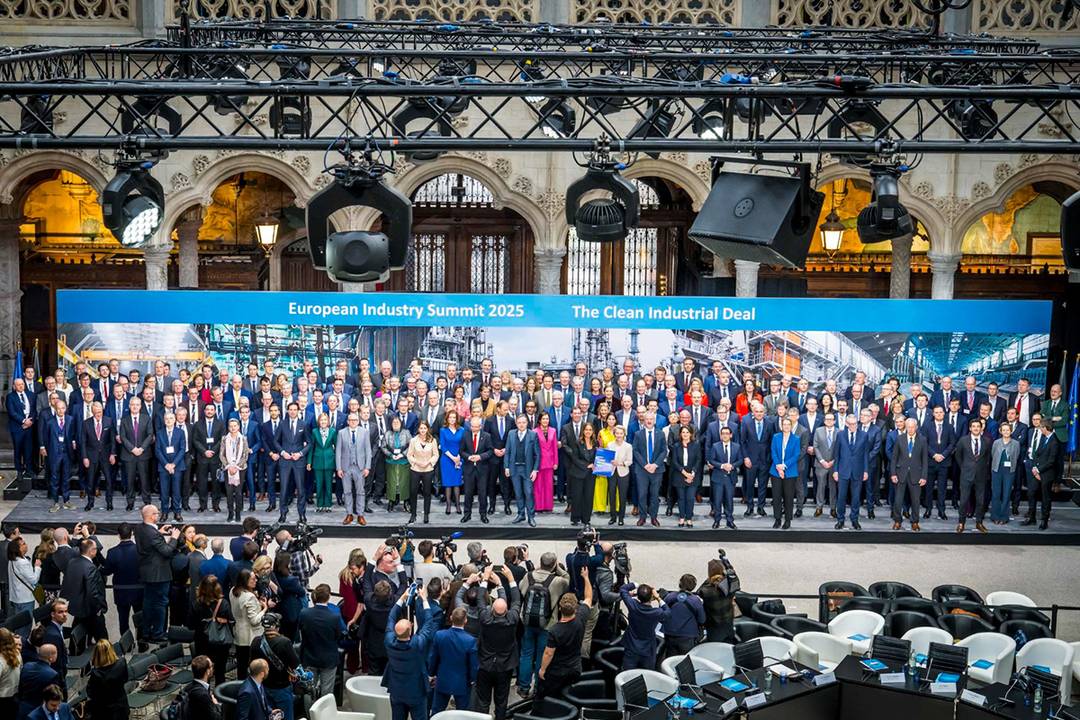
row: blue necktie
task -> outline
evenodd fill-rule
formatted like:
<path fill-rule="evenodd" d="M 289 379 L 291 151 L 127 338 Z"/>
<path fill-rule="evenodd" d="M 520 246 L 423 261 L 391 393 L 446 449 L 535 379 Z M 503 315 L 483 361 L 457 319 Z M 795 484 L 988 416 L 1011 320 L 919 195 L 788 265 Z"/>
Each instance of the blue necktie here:
<path fill-rule="evenodd" d="M 759 442 L 762 438 L 762 425 L 761 421 L 756 421 L 757 440 L 758 438 Z"/>
<path fill-rule="evenodd" d="M 909 457 L 913 452 L 913 439 L 909 437 L 908 444 Z"/>
<path fill-rule="evenodd" d="M 653 442 L 652 431 L 650 430 L 647 434 L 647 462 L 651 464 L 653 449 Z"/>

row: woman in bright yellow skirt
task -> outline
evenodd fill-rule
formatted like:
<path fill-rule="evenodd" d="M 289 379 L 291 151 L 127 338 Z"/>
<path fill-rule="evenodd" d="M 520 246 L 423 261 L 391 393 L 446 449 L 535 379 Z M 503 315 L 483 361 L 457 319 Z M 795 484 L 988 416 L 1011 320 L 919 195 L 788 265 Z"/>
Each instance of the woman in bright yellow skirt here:
<path fill-rule="evenodd" d="M 608 477 L 602 476 L 596 476 L 593 506 L 593 513 L 608 513 Z M 613 429 L 617 423 L 617 416 L 613 413 L 606 415 L 606 423 L 598 435 L 598 447 L 608 449 L 615 441 Z"/>

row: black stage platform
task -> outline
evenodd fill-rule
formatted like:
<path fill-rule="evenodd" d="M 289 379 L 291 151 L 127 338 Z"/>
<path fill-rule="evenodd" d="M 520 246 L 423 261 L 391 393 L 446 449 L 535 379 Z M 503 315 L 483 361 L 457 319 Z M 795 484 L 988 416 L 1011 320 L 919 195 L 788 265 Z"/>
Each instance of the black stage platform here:
<path fill-rule="evenodd" d="M 933 518 L 921 521 L 922 531 L 892 531 L 888 508 L 877 508 L 875 520 L 866 519 L 864 507 L 861 532 L 850 528 L 838 532 L 827 513 L 815 519 L 812 511 L 793 521 L 792 530 L 772 530 L 773 517 L 743 518 L 744 507 L 736 504 L 736 531 L 723 528 L 712 531 L 707 504 L 696 506 L 694 529 L 677 528 L 677 518 L 660 516 L 661 527 L 636 527 L 636 519 L 628 516 L 624 527 L 609 526 L 607 515 L 594 515 L 593 524 L 605 537 L 662 542 L 681 541 L 855 543 L 890 543 L 1020 545 L 1056 545 L 1080 543 L 1080 508 L 1069 502 L 1055 503 L 1048 531 L 1039 531 L 1036 526 L 1023 527 L 1015 517 L 1007 526 L 987 525 L 989 533 L 979 534 L 970 521 L 966 533 L 955 533 L 956 511 L 948 510 L 949 522 Z M 469 538 L 572 540 L 580 529 L 572 526 L 562 504 L 556 503 L 556 512 L 537 515 L 537 528 L 511 522 L 515 517 L 498 512 L 484 525 L 475 511 L 469 524 L 461 524 L 459 514 L 445 515 L 445 507 L 433 499 L 430 526 L 417 522 L 413 530 L 418 537 L 434 538 L 463 529 Z M 74 509 L 49 513 L 52 504 L 42 490 L 31 491 L 3 520 L 3 525 L 17 524 L 24 533 L 39 531 L 43 526 L 72 525 L 81 520 L 93 520 L 101 532 L 112 533 L 120 522 L 140 522 L 139 500 L 132 512 L 125 512 L 123 499 L 114 498 L 114 511 L 106 511 L 102 497 L 92 511 L 83 511 L 85 500 L 80 500 L 76 491 L 70 500 Z M 365 526 L 343 526 L 344 508 L 335 505 L 330 513 L 316 513 L 310 504 L 307 511 L 308 523 L 323 528 L 326 537 L 384 537 L 408 520 L 408 514 L 399 510 L 393 513 L 374 505 Z M 202 532 L 212 535 L 234 535 L 240 523 L 226 523 L 227 513 L 183 513 L 184 521 L 196 524 Z M 278 519 L 278 511 L 265 513 L 266 503 L 261 501 L 253 514 L 269 525 Z M 289 522 L 296 522 L 295 504 L 290 510 Z"/>

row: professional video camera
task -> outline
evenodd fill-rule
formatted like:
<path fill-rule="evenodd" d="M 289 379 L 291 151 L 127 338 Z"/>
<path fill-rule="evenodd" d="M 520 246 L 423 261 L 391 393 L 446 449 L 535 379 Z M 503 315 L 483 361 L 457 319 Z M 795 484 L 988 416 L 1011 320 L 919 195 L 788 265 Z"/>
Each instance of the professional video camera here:
<path fill-rule="evenodd" d="M 400 556 L 402 564 L 412 564 L 414 560 L 414 545 L 412 540 L 415 536 L 411 528 L 407 525 L 401 525 L 385 540 L 385 545 L 396 549 Z"/>
<path fill-rule="evenodd" d="M 292 552 L 301 552 L 309 550 L 317 541 L 318 536 L 323 533 L 323 528 L 309 526 L 304 522 L 298 522 L 295 527 L 295 531 L 292 538 L 289 542 L 289 550 Z"/>
<path fill-rule="evenodd" d="M 453 558 L 453 554 L 458 548 L 455 540 L 464 537 L 464 532 L 457 531 L 449 535 L 442 536 L 436 543 L 433 550 L 435 561 L 444 564 L 452 572 L 457 572 L 457 566 Z"/>
<path fill-rule="evenodd" d="M 621 584 L 629 580 L 631 571 L 631 564 L 628 553 L 626 542 L 613 543 L 612 550 L 613 564 L 613 570 L 617 578 Z"/>
<path fill-rule="evenodd" d="M 271 527 L 260 526 L 257 530 L 253 541 L 261 548 L 265 548 L 269 543 L 276 531 Z"/>
<path fill-rule="evenodd" d="M 585 525 L 578 534 L 577 539 L 577 549 L 580 551 L 587 551 L 589 547 L 596 543 L 598 535 L 595 529 L 590 525 Z"/>
<path fill-rule="evenodd" d="M 726 552 L 720 547 L 718 551 L 719 558 L 725 569 L 725 574 L 723 579 L 717 583 L 717 587 L 722 597 L 733 597 L 741 588 L 741 584 L 738 576 L 731 562 L 727 559 Z"/>

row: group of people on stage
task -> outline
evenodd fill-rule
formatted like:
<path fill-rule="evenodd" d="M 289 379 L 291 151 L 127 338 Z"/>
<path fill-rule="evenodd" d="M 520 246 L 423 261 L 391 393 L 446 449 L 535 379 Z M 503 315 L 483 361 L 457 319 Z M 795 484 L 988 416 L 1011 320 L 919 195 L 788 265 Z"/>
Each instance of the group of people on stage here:
<path fill-rule="evenodd" d="M 734 497 L 740 489 L 746 516 L 763 515 L 771 479 L 774 527 L 786 529 L 810 502 L 816 518 L 827 510 L 840 530 L 848 518 L 856 530 L 864 504 L 869 518 L 888 500 L 896 530 L 909 518 L 913 529 L 934 510 L 945 521 L 947 498 L 959 511 L 958 532 L 972 519 L 983 533 L 987 510 L 993 523 L 1007 523 L 1028 490 L 1028 523 L 1048 524 L 1052 488 L 1062 476 L 1067 412 L 1061 386 L 1053 385 L 1044 400 L 1032 393 L 1027 378 L 1007 398 L 992 381 L 983 392 L 973 376 L 955 388 L 951 377 L 941 377 L 932 392 L 916 381 L 905 396 L 896 377 L 872 387 L 862 371 L 841 391 L 833 379 L 743 376 L 737 381 L 719 359 L 705 369 L 689 358 L 674 368 L 659 366 L 646 373 L 629 359 L 619 368 L 537 371 L 523 378 L 496 369 L 488 358 L 477 369 L 450 364 L 437 374 L 415 359 L 400 376 L 389 361 L 338 360 L 329 376 L 321 377 L 310 359 L 290 374 L 276 371 L 272 360 L 248 363 L 242 375 L 208 364 L 173 375 L 169 363 L 158 360 L 146 377 L 112 359 L 94 369 L 77 362 L 73 388 L 63 368 L 39 381 L 31 368 L 13 382 L 5 403 L 18 474 L 33 474 L 37 461 L 48 478 L 52 510 L 70 509 L 70 478 L 76 477 L 89 510 L 103 489 L 107 508 L 112 509 L 114 488 L 120 488 L 130 511 L 138 494 L 146 506 L 157 488 L 163 513 L 181 521 L 195 493 L 199 511 L 218 510 L 224 495 L 230 521 L 262 499 L 285 520 L 294 498 L 301 521 L 312 502 L 320 514 L 345 506 L 344 524 L 364 524 L 373 503 L 429 521 L 433 495 L 441 498 L 447 513 L 486 523 L 498 509 L 528 525 L 562 501 L 573 525 L 591 523 L 593 513 L 608 513 L 610 524 L 623 524 L 629 511 L 639 525 L 659 525 L 661 497 L 680 526 L 691 527 L 704 489 L 710 494 L 712 526 L 734 528 Z"/>

